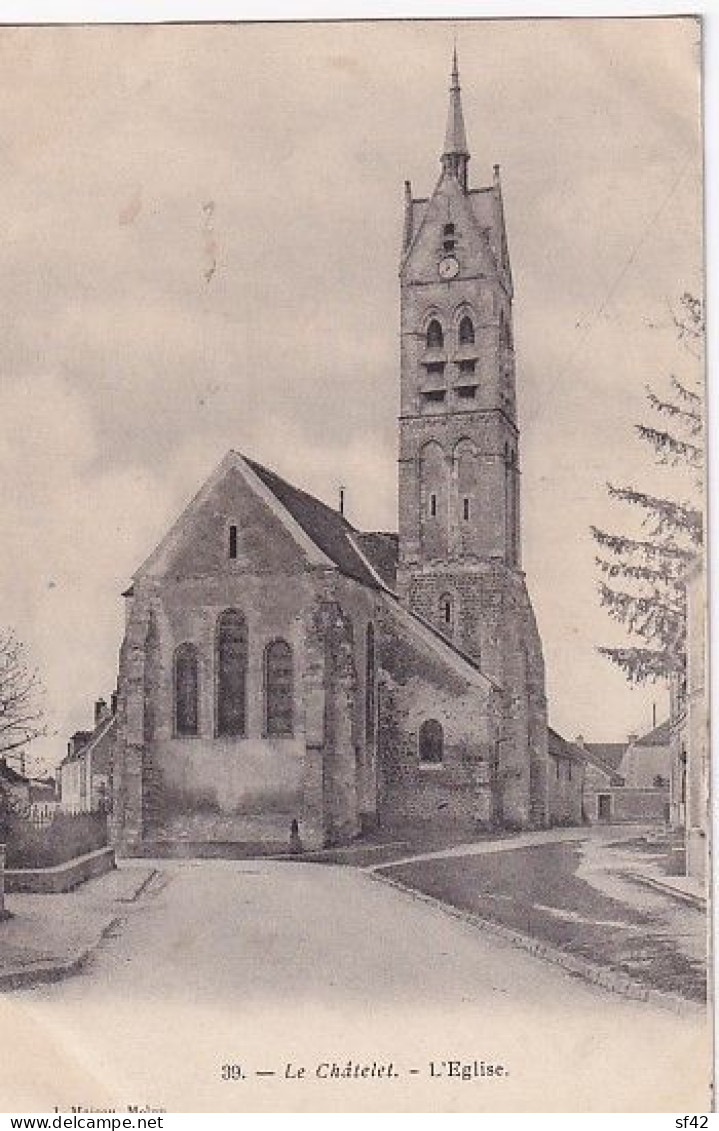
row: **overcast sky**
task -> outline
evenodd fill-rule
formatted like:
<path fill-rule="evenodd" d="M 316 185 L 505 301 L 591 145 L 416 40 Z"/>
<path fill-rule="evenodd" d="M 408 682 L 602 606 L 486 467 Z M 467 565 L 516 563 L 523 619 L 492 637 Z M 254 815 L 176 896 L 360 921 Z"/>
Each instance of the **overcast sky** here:
<path fill-rule="evenodd" d="M 444 127 L 453 27 L 445 22 L 166 27 L 0 29 L 0 159 L 2 166 L 0 457 L 3 469 L 0 622 L 13 625 L 30 648 L 46 682 L 52 738 L 36 747 L 51 763 L 60 760 L 68 732 L 89 723 L 94 698 L 113 689 L 123 620 L 120 590 L 230 446 L 252 455 L 331 503 L 344 482 L 350 519 L 369 529 L 396 529 L 396 417 L 398 401 L 398 258 L 404 178 L 423 196 L 435 186 Z M 605 480 L 657 486 L 656 475 L 630 425 L 644 414 L 644 386 L 686 366 L 673 341 L 670 309 L 683 291 L 701 288 L 701 172 L 698 27 L 691 19 L 457 23 L 460 69 L 474 185 L 490 182 L 492 163 L 500 163 L 516 292 L 515 329 L 522 436 L 524 561 L 545 647 L 551 722 L 566 735 L 611 740 L 648 727 L 658 690 L 633 691 L 594 649 L 598 642 L 621 639 L 598 605 L 589 523 L 623 525 L 622 511 L 606 504 Z"/>

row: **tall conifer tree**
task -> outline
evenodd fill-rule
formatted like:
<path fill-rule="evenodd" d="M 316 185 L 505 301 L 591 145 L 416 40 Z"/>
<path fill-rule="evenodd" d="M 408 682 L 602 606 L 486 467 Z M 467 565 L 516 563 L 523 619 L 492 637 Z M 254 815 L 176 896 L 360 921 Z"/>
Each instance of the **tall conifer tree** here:
<path fill-rule="evenodd" d="M 600 574 L 598 585 L 601 603 L 612 618 L 626 629 L 629 639 L 626 646 L 600 646 L 598 650 L 623 671 L 631 683 L 639 683 L 667 678 L 684 670 L 686 650 L 686 600 L 682 576 L 687 565 L 703 548 L 704 435 L 704 397 L 703 378 L 704 310 L 702 301 L 685 292 L 681 300 L 679 313 L 673 316 L 679 341 L 692 359 L 692 374 L 687 380 L 671 375 L 668 391 L 662 397 L 649 387 L 646 392 L 654 423 L 635 425 L 636 433 L 651 447 L 655 463 L 687 469 L 696 492 L 691 499 L 666 498 L 628 486 L 606 485 L 610 497 L 633 509 L 639 519 L 638 534 L 611 533 L 592 525 L 591 532 L 600 549 L 596 559 Z"/>

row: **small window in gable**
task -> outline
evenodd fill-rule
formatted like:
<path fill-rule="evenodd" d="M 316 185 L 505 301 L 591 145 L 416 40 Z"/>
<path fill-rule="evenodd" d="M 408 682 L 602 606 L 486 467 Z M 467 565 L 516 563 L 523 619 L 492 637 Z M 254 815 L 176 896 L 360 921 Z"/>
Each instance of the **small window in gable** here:
<path fill-rule="evenodd" d="M 426 344 L 428 349 L 437 348 L 442 348 L 444 344 L 444 337 L 442 327 L 440 323 L 437 319 L 432 319 L 429 323 L 426 334 Z"/>
<path fill-rule="evenodd" d="M 430 499 L 429 508 L 430 516 L 434 518 L 437 514 L 437 496 L 434 492 L 430 495 Z"/>
<path fill-rule="evenodd" d="M 464 521 L 468 521 L 470 517 L 470 501 L 469 497 L 463 497 L 463 517 Z"/>
<path fill-rule="evenodd" d="M 233 524 L 229 526 L 228 537 L 228 554 L 230 559 L 233 560 L 237 558 L 237 526 Z"/>

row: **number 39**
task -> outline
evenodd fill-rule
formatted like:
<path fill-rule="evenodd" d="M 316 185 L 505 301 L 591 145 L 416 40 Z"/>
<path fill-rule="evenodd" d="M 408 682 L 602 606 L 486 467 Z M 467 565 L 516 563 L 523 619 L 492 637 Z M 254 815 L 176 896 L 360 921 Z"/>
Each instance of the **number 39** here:
<path fill-rule="evenodd" d="M 225 1081 L 238 1080 L 243 1078 L 243 1074 L 241 1066 L 238 1064 L 224 1064 L 221 1068 L 221 1078 Z"/>

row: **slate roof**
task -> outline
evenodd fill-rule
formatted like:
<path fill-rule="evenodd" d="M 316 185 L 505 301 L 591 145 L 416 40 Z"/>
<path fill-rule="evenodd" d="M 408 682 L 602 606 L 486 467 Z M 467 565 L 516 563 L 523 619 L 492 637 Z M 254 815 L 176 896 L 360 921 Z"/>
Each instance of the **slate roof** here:
<path fill-rule="evenodd" d="M 243 457 L 249 466 L 319 548 L 344 574 L 373 588 L 380 588 L 380 584 L 353 543 L 360 544 L 361 535 L 340 513 L 307 493 L 289 483 L 274 472 L 247 457 Z"/>
<path fill-rule="evenodd" d="M 633 745 L 638 746 L 646 747 L 665 746 L 669 744 L 670 738 L 670 725 L 669 718 L 662 723 L 647 734 L 637 740 Z"/>
<path fill-rule="evenodd" d="M 550 727 L 548 730 L 548 751 L 550 756 L 556 758 L 562 758 L 577 762 L 585 761 L 585 755 L 582 749 L 575 744 L 565 739 Z"/>
<path fill-rule="evenodd" d="M 60 765 L 67 765 L 73 762 L 84 759 L 91 750 L 93 750 L 100 740 L 115 727 L 117 720 L 117 714 L 111 714 L 100 722 L 93 732 L 76 732 L 76 734 L 85 734 L 88 736 L 86 741 L 76 748 L 72 753 L 68 753 L 63 759 Z"/>
<path fill-rule="evenodd" d="M 584 744 L 584 748 L 590 755 L 593 754 L 610 769 L 616 773 L 626 750 L 627 743 L 590 743 L 588 742 Z"/>
<path fill-rule="evenodd" d="M 388 532 L 357 532 L 355 537 L 362 551 L 388 587 L 394 590 L 396 583 L 398 556 L 398 534 Z"/>
<path fill-rule="evenodd" d="M 12 785 L 25 785 L 29 784 L 29 779 L 17 771 L 7 763 L 5 756 L 0 759 L 0 776 L 8 783 Z"/>

